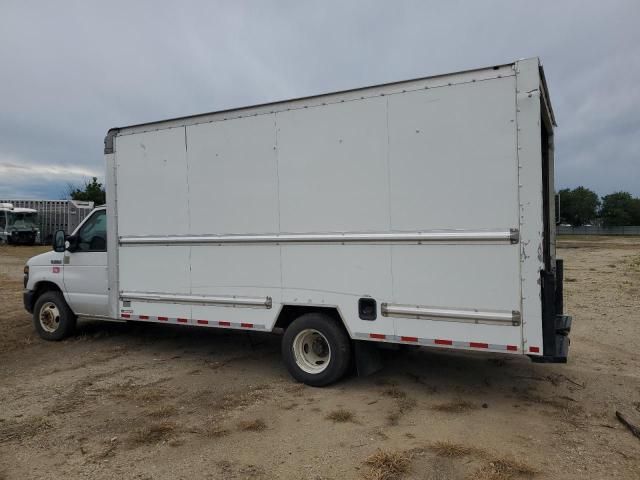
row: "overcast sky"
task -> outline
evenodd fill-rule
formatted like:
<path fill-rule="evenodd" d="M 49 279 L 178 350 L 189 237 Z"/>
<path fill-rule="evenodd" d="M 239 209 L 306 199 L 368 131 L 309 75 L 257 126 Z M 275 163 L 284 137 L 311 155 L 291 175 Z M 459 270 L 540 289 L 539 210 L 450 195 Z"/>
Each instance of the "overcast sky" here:
<path fill-rule="evenodd" d="M 59 198 L 68 182 L 77 182 L 94 175 L 104 179 L 103 138 L 108 128 L 155 120 L 509 62 L 519 58 L 540 56 L 544 65 L 558 125 L 556 133 L 556 183 L 558 188 L 586 185 L 602 195 L 623 189 L 640 197 L 640 1 L 418 1 L 220 1 L 184 2 L 52 1 L 33 2 L 0 0 L 0 198 Z"/>

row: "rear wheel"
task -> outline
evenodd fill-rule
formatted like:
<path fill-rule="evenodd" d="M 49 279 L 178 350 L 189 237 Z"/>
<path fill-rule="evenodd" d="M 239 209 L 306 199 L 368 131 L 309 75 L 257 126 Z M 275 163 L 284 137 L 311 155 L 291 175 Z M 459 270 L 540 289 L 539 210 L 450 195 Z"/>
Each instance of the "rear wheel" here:
<path fill-rule="evenodd" d="M 35 329 L 42 339 L 56 341 L 61 340 L 72 334 L 76 324 L 76 317 L 71 310 L 64 299 L 63 295 L 59 292 L 53 291 L 49 291 L 40 295 L 35 303 L 33 317 Z"/>
<path fill-rule="evenodd" d="M 351 345 L 350 340 L 343 326 L 334 318 L 328 315 L 320 313 L 307 313 L 298 318 L 286 329 L 282 342 L 282 353 L 285 364 L 291 375 L 297 380 L 308 385 L 320 387 L 333 383 L 343 377 L 349 367 L 351 355 Z"/>

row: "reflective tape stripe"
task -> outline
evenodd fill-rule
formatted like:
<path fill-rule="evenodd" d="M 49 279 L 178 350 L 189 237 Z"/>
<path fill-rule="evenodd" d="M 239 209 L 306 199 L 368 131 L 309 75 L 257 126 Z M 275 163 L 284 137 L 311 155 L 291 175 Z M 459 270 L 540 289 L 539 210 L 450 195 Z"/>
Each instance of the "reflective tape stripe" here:
<path fill-rule="evenodd" d="M 191 319 L 184 317 L 155 316 L 143 315 L 135 315 L 123 312 L 119 315 L 123 319 L 129 319 L 134 318 L 138 320 L 142 320 L 154 322 L 173 323 L 185 325 L 192 324 L 203 326 L 224 327 L 235 329 L 267 330 L 264 325 L 246 322 L 239 323 L 227 321 L 217 321 L 201 319 Z"/>
<path fill-rule="evenodd" d="M 472 349 L 502 352 L 517 352 L 521 349 L 516 345 L 511 344 L 509 345 L 495 344 L 484 342 L 479 342 L 457 341 L 449 339 L 430 339 L 411 336 L 398 336 L 374 333 L 365 333 L 357 332 L 353 334 L 354 338 L 366 340 L 379 340 L 392 343 L 413 343 L 422 346 L 426 346 L 446 348 Z M 538 347 L 531 347 L 530 351 L 534 352 L 539 351 Z"/>

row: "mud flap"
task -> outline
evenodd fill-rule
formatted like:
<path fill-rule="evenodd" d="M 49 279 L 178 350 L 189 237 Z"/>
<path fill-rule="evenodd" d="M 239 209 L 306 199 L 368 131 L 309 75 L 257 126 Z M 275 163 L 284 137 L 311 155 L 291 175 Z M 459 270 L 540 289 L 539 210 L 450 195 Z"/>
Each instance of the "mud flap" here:
<path fill-rule="evenodd" d="M 354 355 L 356 371 L 358 376 L 368 376 L 382 369 L 383 365 L 380 351 L 377 345 L 372 342 L 355 340 L 354 342 Z"/>

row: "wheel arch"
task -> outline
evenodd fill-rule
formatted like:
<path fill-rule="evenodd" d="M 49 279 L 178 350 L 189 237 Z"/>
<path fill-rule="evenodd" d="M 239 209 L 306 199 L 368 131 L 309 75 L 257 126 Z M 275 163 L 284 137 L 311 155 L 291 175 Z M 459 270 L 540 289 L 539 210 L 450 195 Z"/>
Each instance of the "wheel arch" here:
<path fill-rule="evenodd" d="M 351 334 L 338 308 L 334 306 L 317 306 L 284 304 L 279 313 L 273 328 L 285 330 L 294 320 L 307 313 L 322 313 L 336 320 L 342 326 L 351 339 Z"/>
<path fill-rule="evenodd" d="M 62 293 L 64 296 L 64 293 L 58 285 L 54 282 L 46 280 L 38 281 L 34 286 L 33 290 L 34 294 L 33 293 L 31 304 L 31 308 L 33 309 L 39 297 L 43 294 L 49 291 L 56 291 Z"/>

